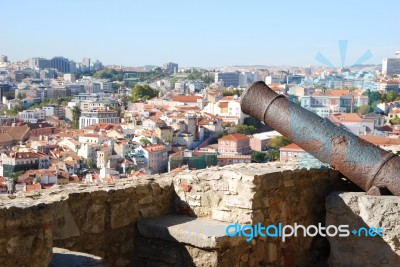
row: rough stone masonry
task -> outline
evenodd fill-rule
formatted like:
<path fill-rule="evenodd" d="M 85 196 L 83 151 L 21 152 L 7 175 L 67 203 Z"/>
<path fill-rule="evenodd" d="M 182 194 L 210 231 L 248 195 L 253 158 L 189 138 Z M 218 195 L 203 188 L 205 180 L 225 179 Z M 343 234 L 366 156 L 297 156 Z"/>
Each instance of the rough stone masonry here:
<path fill-rule="evenodd" d="M 94 255 L 105 259 L 109 266 L 135 266 L 135 259 L 138 254 L 137 222 L 170 214 L 196 217 L 213 225 L 236 223 L 291 224 L 297 223 L 307 225 L 325 222 L 325 198 L 334 191 L 354 191 L 354 187 L 335 170 L 301 170 L 295 165 L 276 163 L 242 164 L 169 174 L 151 176 L 135 180 L 121 180 L 107 184 L 58 186 L 52 189 L 14 195 L 1 195 L 0 200 L 0 266 L 47 266 L 52 258 L 52 248 L 57 247 Z M 313 266 L 326 263 L 329 252 L 329 244 L 326 239 L 306 237 L 290 237 L 283 243 L 280 238 L 258 237 L 247 243 L 237 243 L 236 250 L 232 242 L 215 250 L 200 247 L 198 241 L 190 239 L 169 241 L 168 245 L 182 244 L 182 248 L 175 250 L 179 254 L 184 249 L 187 266 L 206 266 L 206 259 L 213 254 L 212 266 L 232 266 L 232 261 L 238 266 Z M 331 261 L 336 266 L 355 266 L 351 258 L 357 258 L 361 263 L 374 262 L 372 258 L 379 258 L 382 266 L 391 266 L 399 255 L 397 203 L 394 199 L 375 197 L 357 196 L 358 201 L 342 201 L 341 214 L 333 214 L 331 206 L 327 205 L 328 214 L 327 223 L 343 223 L 350 217 L 360 223 L 370 217 L 388 227 L 386 232 L 390 240 L 383 239 L 379 242 L 370 244 L 368 249 L 385 250 L 384 257 L 361 249 L 365 240 L 353 238 L 351 242 L 330 239 Z M 158 259 L 147 258 L 142 260 L 162 263 L 166 266 L 175 266 L 170 255 L 151 250 L 156 241 L 162 246 L 167 244 L 148 237 L 141 244 L 149 255 Z M 349 251 L 348 257 L 340 258 L 337 252 L 342 250 Z M 384 205 L 392 208 L 380 213 L 376 207 Z M 222 254 L 230 245 L 229 254 Z M 328 197 L 328 204 L 331 196 L 338 197 L 334 194 Z"/>

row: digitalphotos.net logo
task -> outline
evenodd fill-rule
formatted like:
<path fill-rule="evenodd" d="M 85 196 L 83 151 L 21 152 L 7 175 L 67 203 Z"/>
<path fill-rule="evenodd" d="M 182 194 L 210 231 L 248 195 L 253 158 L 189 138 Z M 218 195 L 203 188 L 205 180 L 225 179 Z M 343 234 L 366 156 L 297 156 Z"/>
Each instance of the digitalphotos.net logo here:
<path fill-rule="evenodd" d="M 314 237 L 318 235 L 325 237 L 347 237 L 351 235 L 362 237 L 383 237 L 383 230 L 379 227 L 362 227 L 356 228 L 350 231 L 349 225 L 342 225 L 336 226 L 334 225 L 322 226 L 322 224 L 305 226 L 300 224 L 294 223 L 294 225 L 284 225 L 281 223 L 264 226 L 260 223 L 256 225 L 251 225 L 247 224 L 243 225 L 237 223 L 231 224 L 226 227 L 226 235 L 230 237 L 238 236 L 242 236 L 246 237 L 246 241 L 249 242 L 254 238 L 259 236 L 262 237 L 270 237 L 281 238 L 282 242 L 285 242 L 286 238 L 290 237 L 305 236 Z"/>
<path fill-rule="evenodd" d="M 346 58 L 347 54 L 348 40 L 339 40 L 338 42 L 340 57 L 341 63 L 341 67 L 344 68 L 346 67 Z M 336 66 L 326 57 L 320 52 L 318 52 L 315 58 L 315 59 L 321 63 L 325 66 L 333 68 L 334 68 L 338 67 Z M 362 64 L 373 56 L 372 52 L 368 49 L 362 54 L 354 64 L 350 65 L 350 67 L 351 67 Z"/>

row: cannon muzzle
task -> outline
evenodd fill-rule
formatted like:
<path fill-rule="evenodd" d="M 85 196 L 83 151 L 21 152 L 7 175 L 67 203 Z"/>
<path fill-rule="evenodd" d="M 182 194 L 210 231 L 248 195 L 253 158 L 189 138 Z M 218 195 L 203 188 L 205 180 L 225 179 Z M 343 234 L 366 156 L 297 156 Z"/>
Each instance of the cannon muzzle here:
<path fill-rule="evenodd" d="M 364 190 L 371 194 L 380 194 L 388 190 L 394 195 L 400 196 L 400 157 L 397 155 L 382 149 L 362 139 L 341 127 L 337 126 L 327 119 L 322 118 L 314 113 L 309 111 L 290 101 L 283 95 L 277 94 L 272 90 L 263 82 L 256 82 L 244 92 L 241 98 L 241 108 L 244 113 L 254 117 L 264 122 L 290 140 L 321 161 L 330 165 L 339 171 L 354 183 Z"/>

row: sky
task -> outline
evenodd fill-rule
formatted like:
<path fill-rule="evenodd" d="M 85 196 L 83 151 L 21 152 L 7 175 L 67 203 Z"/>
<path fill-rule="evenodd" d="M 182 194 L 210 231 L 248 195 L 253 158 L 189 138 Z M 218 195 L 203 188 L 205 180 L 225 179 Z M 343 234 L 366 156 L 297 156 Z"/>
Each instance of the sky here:
<path fill-rule="evenodd" d="M 7 55 L 10 61 L 17 61 L 39 56 L 47 58 L 62 56 L 81 62 L 83 57 L 89 57 L 92 61 L 99 60 L 104 64 L 111 64 L 129 66 L 158 65 L 171 61 L 187 67 L 216 67 L 238 65 L 290 65 L 295 66 L 324 65 L 315 59 L 318 52 L 330 60 L 334 66 L 341 66 L 341 61 L 338 40 L 348 40 L 345 65 L 352 65 L 369 49 L 373 56 L 363 63 L 368 64 L 380 64 L 383 58 L 393 56 L 395 51 L 400 50 L 400 24 L 399 19 L 400 1 L 361 1 L 357 0 L 337 1 L 305 1 L 205 0 L 198 1 L 158 0 L 116 0 L 110 1 L 94 0 L 0 0 L 0 54 Z"/>

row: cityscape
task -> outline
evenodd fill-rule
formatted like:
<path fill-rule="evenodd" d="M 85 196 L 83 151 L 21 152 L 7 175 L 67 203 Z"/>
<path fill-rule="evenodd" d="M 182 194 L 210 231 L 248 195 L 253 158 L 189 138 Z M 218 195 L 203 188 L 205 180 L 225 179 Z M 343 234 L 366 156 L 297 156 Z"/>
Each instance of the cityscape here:
<path fill-rule="evenodd" d="M 400 112 L 400 52 L 395 52 L 392 57 L 382 59 L 382 65 L 361 65 L 347 68 L 274 66 L 235 66 L 211 69 L 195 68 L 180 68 L 178 63 L 168 62 L 161 66 L 141 67 L 105 66 L 98 60 L 92 60 L 87 57 L 78 62 L 59 56 L 50 59 L 34 57 L 21 62 L 11 62 L 6 55 L 0 57 L 1 77 L 1 143 L 2 147 L 0 171 L 3 192 L 49 188 L 53 184 L 76 183 L 97 183 L 152 174 L 190 170 L 240 163 L 298 160 L 299 164 L 322 164 L 295 144 L 291 144 L 277 132 L 241 111 L 240 98 L 244 90 L 254 82 L 263 81 L 274 91 L 285 96 L 291 101 L 344 128 L 366 140 L 395 153 L 399 152 Z"/>
<path fill-rule="evenodd" d="M 0 244 L 0 266 L 244 266 L 400 266 L 399 180 L 390 180 L 398 174 L 400 150 L 400 55 L 399 38 L 393 30 L 399 5 L 339 1 L 322 6 L 316 0 L 305 3 L 265 3 L 257 1 L 240 5 L 223 1 L 198 3 L 117 1 L 113 3 L 101 0 L 24 3 L 1 2 L 4 41 L 0 45 L 0 224 L 5 229 Z M 264 93 L 275 97 L 263 108 Z M 325 140 L 318 140 L 318 134 L 330 132 Z M 279 122 L 291 130 L 281 130 Z"/>

